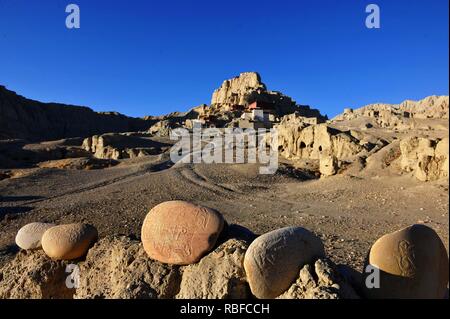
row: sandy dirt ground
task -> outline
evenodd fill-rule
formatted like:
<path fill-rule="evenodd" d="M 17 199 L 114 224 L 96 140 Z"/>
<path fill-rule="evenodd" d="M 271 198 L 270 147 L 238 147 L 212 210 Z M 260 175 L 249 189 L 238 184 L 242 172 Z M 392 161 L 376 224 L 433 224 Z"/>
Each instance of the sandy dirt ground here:
<path fill-rule="evenodd" d="M 284 226 L 301 226 L 313 231 L 323 239 L 328 255 L 337 263 L 343 263 L 361 271 L 366 254 L 374 241 L 385 233 L 391 232 L 415 223 L 424 223 L 436 230 L 448 249 L 449 204 L 448 181 L 422 183 L 411 176 L 387 171 L 382 172 L 370 166 L 363 170 L 349 168 L 345 173 L 329 177 L 309 179 L 288 169 L 283 164 L 275 175 L 260 175 L 256 164 L 188 164 L 171 166 L 167 153 L 134 160 L 125 160 L 118 166 L 96 170 L 65 170 L 49 168 L 39 168 L 18 171 L 15 178 L 0 180 L 0 265 L 12 258 L 17 251 L 14 241 L 15 234 L 20 227 L 30 222 L 41 221 L 60 223 L 87 222 L 97 226 L 100 235 L 123 234 L 140 237 L 140 230 L 144 217 L 151 208 L 161 202 L 169 200 L 185 200 L 215 208 L 223 214 L 229 224 L 236 223 L 242 225 L 259 234 Z"/>

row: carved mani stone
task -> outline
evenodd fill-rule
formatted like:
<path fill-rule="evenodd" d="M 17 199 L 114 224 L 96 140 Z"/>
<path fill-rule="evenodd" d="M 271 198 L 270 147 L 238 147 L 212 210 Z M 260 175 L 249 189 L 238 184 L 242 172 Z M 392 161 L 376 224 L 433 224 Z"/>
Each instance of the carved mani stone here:
<path fill-rule="evenodd" d="M 378 239 L 370 249 L 363 273 L 365 295 L 369 298 L 378 298 L 401 299 L 411 298 L 415 299 L 436 298 L 443 298 L 446 292 L 449 275 L 449 264 L 446 250 L 441 240 L 434 230 L 424 225 L 416 224 L 398 231 L 385 235 Z M 379 288 L 373 285 L 376 281 L 376 268 L 379 268 Z M 369 264 L 373 267 L 371 271 L 366 270 Z M 365 284 L 368 280 L 369 285 Z"/>
<path fill-rule="evenodd" d="M 172 264 L 185 265 L 195 263 L 206 253 L 210 251 L 214 246 L 224 226 L 224 219 L 220 213 L 212 209 L 200 206 L 184 201 L 168 201 L 160 204 L 151 209 L 145 218 L 142 226 L 141 237 L 144 249 L 150 258 L 157 260 L 164 263 Z"/>
<path fill-rule="evenodd" d="M 297 278 L 300 270 L 306 264 L 313 263 L 316 259 L 325 255 L 324 248 L 322 241 L 310 231 L 300 227 L 286 227 L 272 231 L 261 236 L 254 240 L 249 247 L 245 255 L 244 262 L 244 266 L 249 284 L 252 292 L 257 298 L 274 298 L 286 291 Z"/>

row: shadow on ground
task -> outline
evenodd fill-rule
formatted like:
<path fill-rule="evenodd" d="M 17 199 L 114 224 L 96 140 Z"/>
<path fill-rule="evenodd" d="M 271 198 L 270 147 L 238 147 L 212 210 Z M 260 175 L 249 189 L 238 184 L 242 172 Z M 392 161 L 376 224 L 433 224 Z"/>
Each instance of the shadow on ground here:
<path fill-rule="evenodd" d="M 14 207 L 0 207 L 0 221 L 8 221 L 16 218 L 20 215 L 28 212 L 32 210 L 33 208 L 34 207 L 22 206 L 16 206 Z"/>
<path fill-rule="evenodd" d="M 0 203 L 3 202 L 12 202 L 27 201 L 43 199 L 45 198 L 41 196 L 1 196 L 0 194 Z"/>

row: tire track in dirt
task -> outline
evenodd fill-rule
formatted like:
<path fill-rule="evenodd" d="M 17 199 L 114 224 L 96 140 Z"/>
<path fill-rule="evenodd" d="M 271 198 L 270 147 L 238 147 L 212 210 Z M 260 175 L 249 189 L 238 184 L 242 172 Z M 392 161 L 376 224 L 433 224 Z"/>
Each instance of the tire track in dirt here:
<path fill-rule="evenodd" d="M 112 179 L 103 181 L 92 185 L 80 187 L 75 189 L 52 196 L 23 202 L 19 205 L 29 205 L 61 198 L 68 196 L 77 195 L 86 192 L 105 187 L 112 185 L 116 183 L 143 176 L 152 174 L 156 174 L 163 170 L 167 170 L 173 167 L 172 166 L 170 160 L 159 163 L 152 165 L 142 165 L 138 171 L 120 176 Z"/>
<path fill-rule="evenodd" d="M 179 169 L 180 175 L 190 182 L 204 188 L 214 192 L 219 193 L 230 198 L 233 193 L 239 193 L 234 190 L 226 187 L 215 184 L 210 181 L 203 176 L 196 172 L 194 167 L 190 165 L 189 167 L 183 167 Z"/>

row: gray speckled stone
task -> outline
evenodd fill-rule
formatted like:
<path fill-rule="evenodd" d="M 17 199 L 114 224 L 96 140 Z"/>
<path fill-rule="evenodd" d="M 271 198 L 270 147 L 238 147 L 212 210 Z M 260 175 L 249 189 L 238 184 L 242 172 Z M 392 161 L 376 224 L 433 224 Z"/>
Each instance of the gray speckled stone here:
<path fill-rule="evenodd" d="M 257 298 L 274 298 L 285 292 L 297 278 L 301 267 L 307 264 L 313 263 L 316 259 L 325 255 L 323 243 L 319 238 L 309 231 L 300 227 L 286 227 L 265 234 L 259 237 L 251 243 L 245 255 L 244 262 L 244 266 L 249 284 L 252 292 Z"/>

